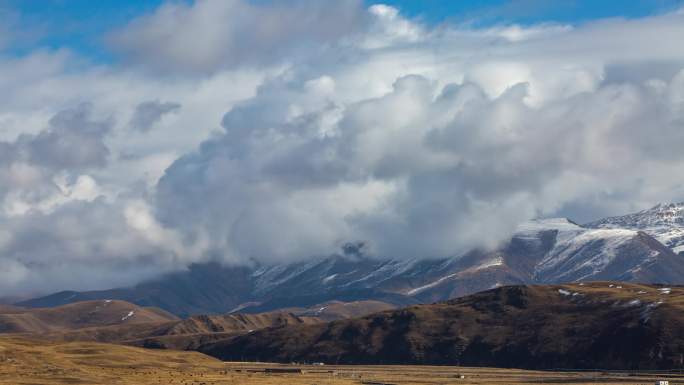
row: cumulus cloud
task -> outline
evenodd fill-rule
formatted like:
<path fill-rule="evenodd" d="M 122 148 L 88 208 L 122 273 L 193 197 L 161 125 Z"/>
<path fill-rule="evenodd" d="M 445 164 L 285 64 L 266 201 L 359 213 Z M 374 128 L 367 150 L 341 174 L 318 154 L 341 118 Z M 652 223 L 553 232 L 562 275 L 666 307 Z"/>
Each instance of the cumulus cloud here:
<path fill-rule="evenodd" d="M 106 168 L 110 152 L 105 141 L 114 124 L 112 117 L 102 119 L 94 116 L 90 104 L 82 104 L 59 112 L 50 119 L 46 128 L 35 134 L 20 134 L 14 141 L 0 142 L 0 238 L 0 290 L 4 295 L 34 293 L 74 286 L 74 277 L 79 288 L 96 287 L 103 282 L 111 283 L 130 284 L 163 270 L 164 266 L 173 266 L 169 259 L 175 252 L 172 234 L 155 229 L 153 222 L 138 219 L 145 213 L 145 205 L 133 204 L 130 199 L 107 200 L 107 195 L 95 179 L 86 173 Z M 154 268 L 149 264 L 146 260 L 155 260 Z"/>
<path fill-rule="evenodd" d="M 229 260 L 243 261 L 250 258 L 275 261 L 333 252 L 347 241 L 366 241 L 374 255 L 393 257 L 457 255 L 473 247 L 491 247 L 508 236 L 520 221 L 555 213 L 580 202 L 605 201 L 595 213 L 628 210 L 652 201 L 682 198 L 682 186 L 672 175 L 683 163 L 675 148 L 684 144 L 677 96 L 682 76 L 658 71 L 653 61 L 669 63 L 670 67 L 684 68 L 684 56 L 667 41 L 657 44 L 645 44 L 663 33 L 682 36 L 681 15 L 669 15 L 633 21 L 613 20 L 576 27 L 551 25 L 531 27 L 429 30 L 400 17 L 392 7 L 376 6 L 368 11 L 378 17 L 377 30 L 395 31 L 401 42 L 385 38 L 380 50 L 370 35 L 340 53 L 349 59 L 342 67 L 312 56 L 310 66 L 293 69 L 263 85 L 254 98 L 233 108 L 223 119 L 224 133 L 202 144 L 199 151 L 180 158 L 166 172 L 157 189 L 157 211 L 162 222 L 187 234 L 189 240 L 198 237 L 210 240 L 211 252 Z M 605 81 L 616 67 L 624 69 L 623 77 L 635 63 L 643 63 L 653 71 L 648 76 L 627 74 L 623 82 Z M 383 86 L 366 88 L 368 79 L 379 79 Z M 637 30 L 640 42 L 632 41 Z"/>
<path fill-rule="evenodd" d="M 22 59 L 0 61 L 0 85 L 12 90 L 12 98 L 0 94 L 0 199 L 0 277 L 6 277 L 4 290 L 112 287 L 210 258 L 230 263 L 275 263 L 334 253 L 348 242 L 363 241 L 370 255 L 395 258 L 456 256 L 474 247 L 492 247 L 509 236 L 519 222 L 538 216 L 565 214 L 578 221 L 640 209 L 657 202 L 684 200 L 684 186 L 679 179 L 684 163 L 684 53 L 678 43 L 684 36 L 684 16 L 681 12 L 630 20 L 614 19 L 571 25 L 431 26 L 406 18 L 395 8 L 376 4 L 364 10 L 359 2 L 261 2 L 204 0 L 191 3 L 169 3 L 112 33 L 109 39 L 129 65 L 68 71 L 71 55 L 64 52 L 41 52 Z M 66 270 L 85 277 L 77 286 L 65 279 Z"/>
<path fill-rule="evenodd" d="M 99 120 L 92 117 L 90 105 L 83 104 L 71 109 L 61 111 L 50 119 L 48 128 L 36 134 L 21 134 L 13 142 L 0 142 L 0 147 L 3 151 L 0 159 L 0 201 L 4 200 L 3 204 L 6 214 L 24 213 L 33 204 L 40 204 L 53 198 L 54 194 L 61 195 L 70 188 L 66 179 L 79 176 L 81 172 L 105 167 L 109 151 L 103 140 L 111 129 L 112 123 L 110 118 Z M 95 185 L 93 181 L 83 174 L 76 183 L 76 187 L 82 187 L 83 183 Z"/>
<path fill-rule="evenodd" d="M 440 87 L 425 77 L 411 76 L 399 79 L 390 94 L 336 108 L 306 89 L 264 90 L 264 100 L 257 99 L 234 109 L 224 117 L 225 134 L 202 144 L 199 152 L 182 158 L 169 168 L 159 184 L 159 210 L 166 224 L 209 235 L 227 256 L 237 258 L 293 258 L 333 251 L 347 240 L 365 240 L 377 255 L 396 257 L 456 255 L 474 247 L 490 247 L 510 234 L 519 222 L 540 215 L 547 215 L 574 201 L 627 193 L 621 204 L 649 195 L 654 184 L 661 198 L 683 190 L 671 171 L 681 166 L 684 159 L 676 149 L 684 143 L 681 110 L 673 97 L 684 71 L 669 83 L 606 85 L 534 108 L 525 103 L 529 93 L 527 84 L 516 84 L 497 97 L 489 97 L 481 87 L 470 83 Z"/>

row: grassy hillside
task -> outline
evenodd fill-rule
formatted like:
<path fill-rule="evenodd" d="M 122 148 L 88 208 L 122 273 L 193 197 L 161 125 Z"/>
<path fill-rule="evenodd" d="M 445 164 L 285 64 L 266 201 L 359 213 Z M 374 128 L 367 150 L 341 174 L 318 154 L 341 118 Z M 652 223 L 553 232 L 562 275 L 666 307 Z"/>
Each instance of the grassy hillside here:
<path fill-rule="evenodd" d="M 33 309 L 13 307 L 0 308 L 0 333 L 42 333 L 57 332 L 97 326 L 124 325 L 147 323 L 159 323 L 179 320 L 176 316 L 157 308 L 144 308 L 124 301 L 110 300 L 101 300 L 97 301 L 85 301 L 52 308 L 45 308 Z"/>
<path fill-rule="evenodd" d="M 0 307 L 0 333 L 30 335 L 34 337 L 55 341 L 79 341 L 112 342 L 144 347 L 180 349 L 185 350 L 195 348 L 202 344 L 268 327 L 324 322 L 313 316 L 299 316 L 284 312 L 277 312 L 258 314 L 231 314 L 227 315 L 195 316 L 182 320 L 162 310 L 155 308 L 143 308 L 124 301 L 107 300 L 81 302 L 50 308 L 39 308 L 35 309 L 6 306 Z"/>
<path fill-rule="evenodd" d="M 68 384 L 101 385 L 165 385 L 174 384 L 197 385 L 278 385 L 282 384 L 301 385 L 354 385 L 373 383 L 410 385 L 416 384 L 478 384 L 527 385 L 543 383 L 624 385 L 651 384 L 657 379 L 669 379 L 673 384 L 684 379 L 676 374 L 593 372 L 545 372 L 483 368 L 416 366 L 336 366 L 284 365 L 257 363 L 224 363 L 199 353 L 142 349 L 124 346 L 86 342 L 54 343 L 11 336 L 0 336 L 0 384 L 15 385 L 64 385 Z M 273 369 L 295 369 L 293 373 L 273 373 Z"/>
<path fill-rule="evenodd" d="M 225 360 L 298 361 L 320 361 L 328 363 L 363 364 L 454 364 L 480 366 L 533 368 L 596 368 L 647 369 L 684 367 L 684 289 L 679 287 L 668 288 L 645 285 L 598 282 L 583 284 L 539 286 L 514 286 L 498 288 L 447 302 L 383 312 L 356 319 L 344 320 L 318 325 L 303 325 L 266 329 L 257 332 L 200 346 L 201 351 Z"/>

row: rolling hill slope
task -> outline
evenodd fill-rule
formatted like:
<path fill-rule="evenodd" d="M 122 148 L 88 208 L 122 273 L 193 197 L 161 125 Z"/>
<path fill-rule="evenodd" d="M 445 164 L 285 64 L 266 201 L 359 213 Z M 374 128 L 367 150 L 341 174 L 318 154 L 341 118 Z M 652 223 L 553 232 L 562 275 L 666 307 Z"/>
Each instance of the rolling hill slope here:
<path fill-rule="evenodd" d="M 153 323 L 161 323 L 178 320 L 176 316 L 156 308 L 144 308 L 124 301 L 112 300 L 100 300 L 80 302 L 52 308 L 26 309 L 14 308 L 0 309 L 0 333 L 42 333 L 61 332 L 78 329 L 105 326 L 116 326 Z"/>
<path fill-rule="evenodd" d="M 0 307 L 0 333 L 28 334 L 38 338 L 57 341 L 91 341 L 120 343 L 143 347 L 188 350 L 195 348 L 202 344 L 237 335 L 249 333 L 262 328 L 322 323 L 326 321 L 365 315 L 376 311 L 394 308 L 382 302 L 364 301 L 346 303 L 334 302 L 320 304 L 313 308 L 290 308 L 285 311 L 249 314 L 200 315 L 181 320 L 170 314 L 156 308 L 142 308 L 124 301 L 102 300 L 104 301 L 88 301 L 65 305 L 53 308 L 40 308 L 36 309 L 7 306 Z"/>
<path fill-rule="evenodd" d="M 249 334 L 204 345 L 198 350 L 224 360 L 301 361 L 320 361 L 328 363 L 370 364 L 440 364 L 547 369 L 552 368 L 670 369 L 684 367 L 684 288 L 603 282 L 581 284 L 538 286 L 506 286 L 438 304 L 412 306 L 404 309 L 383 312 L 356 319 L 336 321 L 326 324 L 292 326 L 266 329 Z"/>

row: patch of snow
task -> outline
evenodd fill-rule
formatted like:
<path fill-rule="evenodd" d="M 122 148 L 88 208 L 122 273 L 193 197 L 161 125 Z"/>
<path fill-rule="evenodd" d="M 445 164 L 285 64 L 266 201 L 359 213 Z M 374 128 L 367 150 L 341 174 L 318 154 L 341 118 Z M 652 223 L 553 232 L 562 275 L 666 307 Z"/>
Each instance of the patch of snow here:
<path fill-rule="evenodd" d="M 369 281 L 376 285 L 392 278 L 408 272 L 422 261 L 416 258 L 412 258 L 405 260 L 391 260 L 384 263 L 372 272 L 358 279 L 346 283 L 341 286 L 349 286 Z"/>
<path fill-rule="evenodd" d="M 504 260 L 500 255 L 496 257 L 486 261 L 479 265 L 472 268 L 467 269 L 468 271 L 473 270 L 473 271 L 482 270 L 492 267 L 498 266 L 502 266 L 504 264 Z"/>
<path fill-rule="evenodd" d="M 641 312 L 640 318 L 643 323 L 647 323 L 650 319 L 653 310 L 663 303 L 663 301 L 657 301 L 659 302 L 651 303 L 649 304 L 644 307 Z"/>
<path fill-rule="evenodd" d="M 615 286 L 612 284 L 611 284 L 607 287 L 612 288 Z"/>
<path fill-rule="evenodd" d="M 110 299 L 106 300 L 105 299 L 104 303 L 107 304 L 112 302 L 112 300 Z"/>
<path fill-rule="evenodd" d="M 437 280 L 422 286 L 413 289 L 409 291 L 405 294 L 411 296 L 421 292 L 427 289 L 434 287 L 447 280 L 457 275 L 458 275 L 458 273 L 455 273 L 442 277 Z"/>
<path fill-rule="evenodd" d="M 670 294 L 671 292 L 671 288 L 661 288 L 657 290 L 660 291 L 661 294 Z"/>
<path fill-rule="evenodd" d="M 638 291 L 637 294 L 646 294 L 647 292 L 642 290 L 640 291 Z"/>
<path fill-rule="evenodd" d="M 625 305 L 627 306 L 637 306 L 641 305 L 641 301 L 639 299 L 635 299 L 631 301 L 630 301 Z"/>
<path fill-rule="evenodd" d="M 133 311 L 129 311 L 128 314 L 121 318 L 121 321 L 124 321 L 128 319 L 134 315 L 136 313 Z"/>
<path fill-rule="evenodd" d="M 227 312 L 230 314 L 231 313 L 239 312 L 239 311 L 251 306 L 258 306 L 262 304 L 261 302 L 247 302 L 239 305 Z"/>
<path fill-rule="evenodd" d="M 566 296 L 570 296 L 571 294 L 572 293 L 568 291 L 563 289 L 558 289 L 558 292 L 562 295 Z"/>
<path fill-rule="evenodd" d="M 326 277 L 322 280 L 323 284 L 327 284 L 328 283 L 334 279 L 338 276 L 337 272 L 336 274 L 333 274 Z"/>
<path fill-rule="evenodd" d="M 316 258 L 312 260 L 291 265 L 281 265 L 263 268 L 257 270 L 252 275 L 256 280 L 256 292 L 260 293 L 265 292 L 279 285 L 292 280 L 319 265 L 330 261 L 323 258 Z"/>

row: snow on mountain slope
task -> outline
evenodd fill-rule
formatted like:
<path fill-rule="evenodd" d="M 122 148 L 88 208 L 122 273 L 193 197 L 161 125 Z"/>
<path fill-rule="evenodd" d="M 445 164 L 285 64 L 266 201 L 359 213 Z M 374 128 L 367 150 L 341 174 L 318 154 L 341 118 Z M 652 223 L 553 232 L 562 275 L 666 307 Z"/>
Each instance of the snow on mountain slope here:
<path fill-rule="evenodd" d="M 546 219 L 534 221 L 521 225 L 516 236 L 528 239 L 553 231 L 556 233 L 554 245 L 534 266 L 533 281 L 543 283 L 599 280 L 603 279 L 652 282 L 680 282 L 684 280 L 684 260 L 645 232 L 633 226 L 629 228 L 622 228 L 616 224 L 604 227 L 590 228 L 577 225 L 565 219 Z"/>
<path fill-rule="evenodd" d="M 684 203 L 679 203 L 659 204 L 649 209 L 635 213 L 626 215 L 606 218 L 586 224 L 585 227 L 594 228 L 619 228 L 640 230 L 652 236 L 665 245 L 673 250 L 675 253 L 684 252 Z"/>
<path fill-rule="evenodd" d="M 600 274 L 620 256 L 620 252 L 638 235 L 637 231 L 620 229 L 584 229 L 578 228 L 563 231 L 559 230 L 555 245 L 537 265 L 534 272 L 536 278 L 546 281 L 577 281 L 588 280 Z M 651 257 L 652 252 L 647 252 L 646 258 Z"/>
<path fill-rule="evenodd" d="M 480 289 L 518 283 L 551 283 L 602 280 L 615 280 L 657 282 L 684 282 L 684 260 L 648 235 L 638 230 L 619 228 L 585 228 L 565 218 L 535 219 L 520 225 L 510 241 L 502 245 L 496 251 L 475 253 L 456 258 L 452 264 L 453 269 L 424 280 L 403 293 L 428 301 L 438 300 L 460 295 Z"/>

